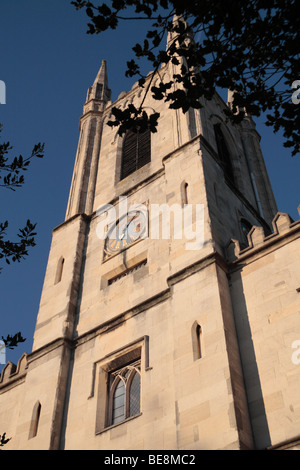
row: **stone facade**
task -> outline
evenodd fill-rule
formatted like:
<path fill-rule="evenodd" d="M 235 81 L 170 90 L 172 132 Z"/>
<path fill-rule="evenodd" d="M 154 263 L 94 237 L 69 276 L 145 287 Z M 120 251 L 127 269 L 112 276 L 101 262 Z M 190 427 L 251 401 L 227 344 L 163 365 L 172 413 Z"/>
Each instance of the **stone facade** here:
<path fill-rule="evenodd" d="M 105 60 L 93 85 L 89 88 L 80 123 L 80 135 L 65 222 L 54 229 L 31 354 L 22 356 L 17 366 L 7 363 L 0 377 L 0 431 L 11 437 L 6 449 L 118 449 L 177 450 L 299 448 L 300 402 L 299 394 L 300 368 L 292 359 L 292 343 L 300 337 L 299 279 L 300 275 L 300 222 L 278 212 L 260 148 L 260 139 L 250 115 L 236 127 L 226 122 L 223 111 L 227 105 L 218 95 L 199 110 L 186 113 L 169 110 L 166 103 L 147 97 L 144 105 L 160 112 L 158 133 L 151 135 L 151 161 L 124 179 L 120 177 L 123 141 L 114 128 L 107 126 L 113 105 L 123 108 L 129 103 L 140 104 L 142 90 L 136 85 L 127 93 L 122 92 L 114 104 L 110 100 Z M 99 207 L 108 203 L 118 211 L 121 197 L 126 196 L 128 205 L 143 204 L 149 211 L 149 236 L 138 240 L 112 256 L 104 255 L 105 241 L 98 237 Z M 199 249 L 187 250 L 187 238 L 175 237 L 173 218 L 169 238 L 151 238 L 152 204 L 181 207 L 200 204 L 203 210 L 203 243 Z M 140 366 L 140 412 L 112 425 L 107 418 L 110 405 L 108 383 L 113 370 L 138 362 Z M 229 150 L 232 172 L 230 180 L 221 164 L 214 126 L 221 130 L 225 144 Z M 160 70 L 160 78 L 168 80 L 174 72 L 171 65 Z"/>

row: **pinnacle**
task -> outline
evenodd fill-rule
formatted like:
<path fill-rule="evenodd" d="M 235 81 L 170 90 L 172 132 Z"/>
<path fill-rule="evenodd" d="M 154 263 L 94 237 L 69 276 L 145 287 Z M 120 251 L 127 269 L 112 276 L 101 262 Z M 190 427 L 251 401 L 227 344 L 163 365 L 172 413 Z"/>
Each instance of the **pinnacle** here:
<path fill-rule="evenodd" d="M 106 101 L 109 101 L 111 96 L 111 91 L 108 86 L 107 69 L 107 64 L 105 59 L 103 59 L 99 70 L 94 82 L 93 86 L 89 88 L 87 100 L 94 99 Z"/>

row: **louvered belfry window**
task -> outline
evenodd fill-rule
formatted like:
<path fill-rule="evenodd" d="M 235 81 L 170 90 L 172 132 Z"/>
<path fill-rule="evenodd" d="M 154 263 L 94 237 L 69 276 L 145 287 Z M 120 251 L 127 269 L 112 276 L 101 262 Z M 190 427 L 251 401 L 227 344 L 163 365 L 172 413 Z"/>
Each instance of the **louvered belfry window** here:
<path fill-rule="evenodd" d="M 126 134 L 124 139 L 122 156 L 121 173 L 121 179 L 125 178 L 131 174 L 151 161 L 151 146 L 150 129 L 143 132 L 135 132 L 128 130 Z"/>

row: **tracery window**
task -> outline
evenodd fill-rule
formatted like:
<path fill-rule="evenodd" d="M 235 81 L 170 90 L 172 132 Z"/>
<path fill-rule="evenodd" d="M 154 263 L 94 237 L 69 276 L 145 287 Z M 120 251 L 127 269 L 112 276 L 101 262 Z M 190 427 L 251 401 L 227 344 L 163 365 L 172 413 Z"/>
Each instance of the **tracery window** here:
<path fill-rule="evenodd" d="M 130 130 L 127 131 L 124 139 L 123 146 L 122 154 L 121 173 L 121 180 L 125 178 L 151 161 L 151 133 L 149 129 L 143 132 L 134 132 Z"/>
<path fill-rule="evenodd" d="M 140 360 L 109 374 L 109 414 L 108 425 L 113 425 L 121 422 L 140 413 L 140 391 L 141 387 L 140 368 Z"/>

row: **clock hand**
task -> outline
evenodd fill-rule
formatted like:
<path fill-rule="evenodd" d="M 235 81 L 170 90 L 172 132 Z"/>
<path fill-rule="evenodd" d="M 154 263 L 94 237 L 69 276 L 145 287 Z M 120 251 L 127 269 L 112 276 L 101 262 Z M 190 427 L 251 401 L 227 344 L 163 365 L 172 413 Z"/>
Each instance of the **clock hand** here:
<path fill-rule="evenodd" d="M 125 236 L 126 230 L 128 233 L 128 228 L 132 221 L 135 217 L 132 217 L 129 222 L 128 221 L 124 229 L 123 230 L 122 236 L 121 234 L 119 237 L 120 240 L 124 238 Z"/>

